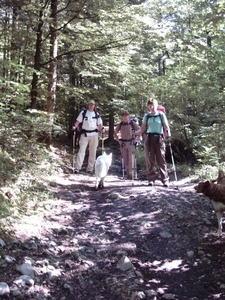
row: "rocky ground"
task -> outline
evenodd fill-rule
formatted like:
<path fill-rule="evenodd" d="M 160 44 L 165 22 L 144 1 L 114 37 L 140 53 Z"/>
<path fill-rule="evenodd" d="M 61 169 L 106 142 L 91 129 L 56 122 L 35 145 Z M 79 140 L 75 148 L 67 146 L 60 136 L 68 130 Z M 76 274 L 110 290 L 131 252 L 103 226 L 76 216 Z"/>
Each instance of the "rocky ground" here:
<path fill-rule="evenodd" d="M 95 177 L 87 174 L 73 174 L 69 171 L 51 179 L 51 190 L 57 198 L 48 201 L 43 208 L 43 214 L 25 216 L 21 221 L 9 220 L 14 231 L 12 240 L 0 240 L 1 267 L 0 274 L 0 299 L 102 300 L 175 299 L 225 299 L 225 262 L 224 234 L 218 239 L 214 234 L 217 229 L 217 221 L 210 202 L 204 196 L 196 194 L 193 188 L 194 184 L 192 178 L 181 178 L 176 183 L 171 172 L 171 184 L 169 188 L 163 188 L 159 181 L 155 187 L 149 187 L 146 180 L 127 181 L 121 179 L 117 166 L 112 166 L 106 179 L 105 188 L 99 191 L 94 191 Z"/>

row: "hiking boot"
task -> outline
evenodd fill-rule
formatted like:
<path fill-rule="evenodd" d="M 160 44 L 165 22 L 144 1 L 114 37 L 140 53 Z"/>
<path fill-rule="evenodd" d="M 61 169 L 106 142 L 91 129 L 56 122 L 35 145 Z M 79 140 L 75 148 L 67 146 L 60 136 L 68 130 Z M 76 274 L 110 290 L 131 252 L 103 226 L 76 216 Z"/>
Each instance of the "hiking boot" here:
<path fill-rule="evenodd" d="M 74 173 L 77 174 L 79 173 L 79 170 L 74 170 Z"/>
<path fill-rule="evenodd" d="M 94 172 L 90 170 L 86 170 L 86 173 L 91 174 Z"/>

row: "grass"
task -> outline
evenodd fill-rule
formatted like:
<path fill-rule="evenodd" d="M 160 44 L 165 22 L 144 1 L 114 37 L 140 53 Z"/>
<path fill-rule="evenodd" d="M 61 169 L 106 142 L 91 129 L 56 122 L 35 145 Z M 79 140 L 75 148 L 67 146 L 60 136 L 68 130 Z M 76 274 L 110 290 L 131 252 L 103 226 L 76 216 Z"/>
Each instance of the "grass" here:
<path fill-rule="evenodd" d="M 55 199 L 55 195 L 51 191 L 50 186 L 52 185 L 51 178 L 52 175 L 56 175 L 63 170 L 62 169 L 65 164 L 65 160 L 60 158 L 63 156 L 67 159 L 67 152 L 65 148 L 61 150 L 57 148 L 51 147 L 51 149 L 47 149 L 44 144 L 33 143 L 29 142 L 29 143 L 18 145 L 9 151 L 0 149 L 0 157 L 1 173 L 5 175 L 0 177 L 0 225 L 1 235 L 5 235 L 6 231 L 9 235 L 11 231 L 11 224 L 12 220 L 23 218 L 23 216 L 42 214 L 48 206 L 48 203 Z M 16 155 L 20 151 L 20 156 Z"/>

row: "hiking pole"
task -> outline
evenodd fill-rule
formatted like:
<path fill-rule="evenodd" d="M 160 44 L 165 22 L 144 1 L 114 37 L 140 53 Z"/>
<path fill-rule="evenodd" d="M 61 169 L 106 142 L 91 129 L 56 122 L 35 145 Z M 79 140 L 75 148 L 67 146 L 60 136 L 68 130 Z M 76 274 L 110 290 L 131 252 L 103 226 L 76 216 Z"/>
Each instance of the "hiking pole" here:
<path fill-rule="evenodd" d="M 169 138 L 168 141 L 168 142 L 170 150 L 172 163 L 174 172 L 174 175 L 176 183 L 177 183 L 177 177 L 175 164 L 174 159 L 172 148 L 171 143 Z M 178 185 L 177 188 L 178 190 Z"/>
<path fill-rule="evenodd" d="M 134 153 L 134 164 L 135 176 L 134 177 L 136 181 L 138 179 L 137 174 L 137 165 L 136 154 L 136 150 Z"/>
<path fill-rule="evenodd" d="M 73 138 L 73 157 L 72 164 L 73 174 L 75 171 L 75 142 L 76 132 L 74 129 Z"/>
<path fill-rule="evenodd" d="M 103 132 L 102 134 L 102 155 L 104 151 L 104 145 Z"/>
<path fill-rule="evenodd" d="M 136 181 L 138 179 L 137 174 L 137 164 L 136 153 L 137 143 L 138 142 L 134 143 L 134 166 L 135 176 L 134 177 Z"/>
<path fill-rule="evenodd" d="M 132 154 L 132 186 L 133 184 L 133 180 L 137 180 L 137 170 L 136 155 L 136 143 L 135 145 L 134 140 L 132 140 L 132 147 L 133 145 Z"/>
<path fill-rule="evenodd" d="M 124 160 L 122 156 L 122 179 L 126 178 L 125 177 L 125 171 Z"/>
<path fill-rule="evenodd" d="M 134 150 L 135 152 L 134 147 L 134 145 L 132 141 L 132 148 L 133 146 L 132 153 L 132 187 L 134 185 L 134 181 L 135 171 L 135 155 Z"/>
<path fill-rule="evenodd" d="M 122 152 L 123 143 L 121 146 L 121 156 L 122 170 L 122 179 L 124 179 L 125 175 L 125 169 L 123 155 L 123 150 Z"/>

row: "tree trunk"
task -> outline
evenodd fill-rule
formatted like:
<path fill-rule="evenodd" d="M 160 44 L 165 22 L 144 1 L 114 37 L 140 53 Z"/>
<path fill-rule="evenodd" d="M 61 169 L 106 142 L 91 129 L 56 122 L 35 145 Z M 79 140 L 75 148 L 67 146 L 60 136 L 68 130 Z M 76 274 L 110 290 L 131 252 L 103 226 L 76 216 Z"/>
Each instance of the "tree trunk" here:
<path fill-rule="evenodd" d="M 34 61 L 34 69 L 38 72 L 34 72 L 31 86 L 31 93 L 30 91 L 31 99 L 31 108 L 35 109 L 37 107 L 38 86 L 38 76 L 37 74 L 40 70 L 41 52 L 42 35 L 43 19 L 43 10 L 41 10 L 39 14 L 39 22 L 37 30 L 37 34 L 36 45 Z"/>
<path fill-rule="evenodd" d="M 114 112 L 113 107 L 110 111 L 109 116 L 109 141 L 110 143 L 114 141 L 114 136 L 113 138 L 114 130 Z"/>
<path fill-rule="evenodd" d="M 50 55 L 51 61 L 49 67 L 48 86 L 47 107 L 48 118 L 49 126 L 49 130 L 48 135 L 46 138 L 46 143 L 49 147 L 52 141 L 52 129 L 54 117 L 53 112 L 54 114 L 54 110 L 56 98 L 56 94 L 57 72 L 57 63 L 56 59 L 57 55 L 57 36 L 56 32 L 57 24 L 57 0 L 51 0 L 51 15 L 52 23 L 50 27 Z"/>

